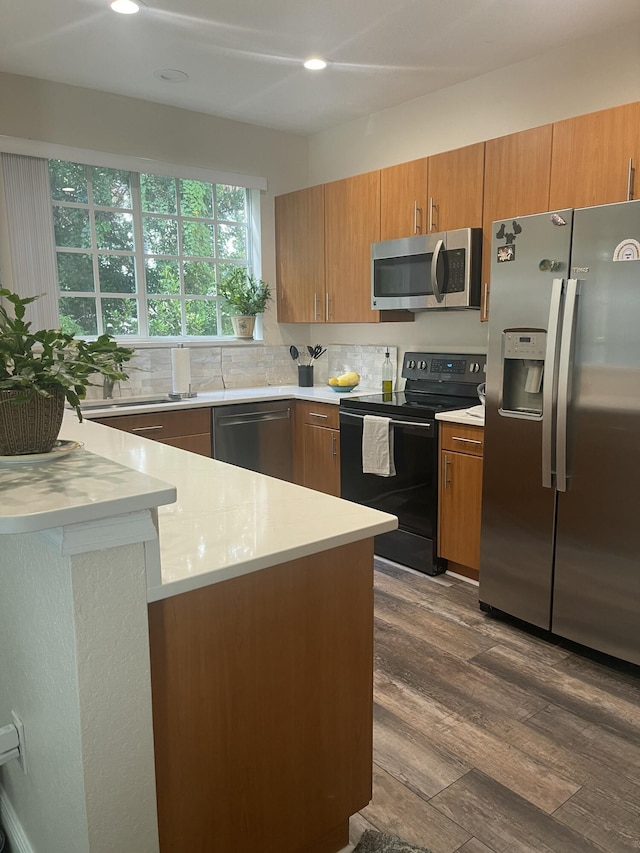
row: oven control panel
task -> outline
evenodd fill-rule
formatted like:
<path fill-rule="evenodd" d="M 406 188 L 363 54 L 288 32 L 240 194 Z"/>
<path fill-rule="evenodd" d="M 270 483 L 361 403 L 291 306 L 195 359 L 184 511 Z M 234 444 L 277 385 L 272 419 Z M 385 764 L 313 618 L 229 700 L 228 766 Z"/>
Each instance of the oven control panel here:
<path fill-rule="evenodd" d="M 429 382 L 468 382 L 477 384 L 484 381 L 486 366 L 486 356 L 482 354 L 457 354 L 408 352 L 404 356 L 402 374 L 405 379 Z"/>

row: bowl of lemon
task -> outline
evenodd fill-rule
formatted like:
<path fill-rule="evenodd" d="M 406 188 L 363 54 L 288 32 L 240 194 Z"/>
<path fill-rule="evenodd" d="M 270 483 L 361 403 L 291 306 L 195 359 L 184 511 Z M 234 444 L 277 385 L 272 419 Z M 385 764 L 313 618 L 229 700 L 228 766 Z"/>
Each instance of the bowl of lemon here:
<path fill-rule="evenodd" d="M 346 393 L 352 391 L 360 383 L 360 377 L 356 372 L 350 371 L 352 372 L 347 372 L 337 377 L 330 377 L 328 380 L 328 384 L 336 393 Z"/>

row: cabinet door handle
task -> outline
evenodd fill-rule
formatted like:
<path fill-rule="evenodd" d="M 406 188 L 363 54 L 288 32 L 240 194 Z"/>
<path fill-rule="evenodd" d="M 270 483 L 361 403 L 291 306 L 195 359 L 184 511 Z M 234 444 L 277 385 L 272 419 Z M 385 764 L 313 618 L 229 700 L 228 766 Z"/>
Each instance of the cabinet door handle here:
<path fill-rule="evenodd" d="M 633 200 L 634 192 L 634 186 L 635 170 L 633 166 L 633 160 L 630 156 L 628 167 L 628 175 L 627 196 L 627 200 Z"/>
<path fill-rule="evenodd" d="M 307 414 L 311 417 L 315 417 L 319 418 L 326 419 L 329 417 L 327 414 L 322 413 L 312 412 L 311 411 Z"/>
<path fill-rule="evenodd" d="M 482 445 L 482 440 L 476 440 L 462 437 L 452 436 L 452 440 L 467 443 L 478 445 Z"/>
<path fill-rule="evenodd" d="M 434 202 L 433 197 L 430 197 L 429 204 L 429 231 L 432 232 L 437 229 L 437 224 L 434 220 L 434 211 L 438 212 L 437 211 L 438 207 Z"/>
<path fill-rule="evenodd" d="M 417 199 L 414 203 L 414 234 L 422 233 L 422 209 L 418 205 Z M 418 213 L 420 213 L 420 222 L 418 225 Z"/>
<path fill-rule="evenodd" d="M 450 471 L 450 459 L 445 453 L 444 470 L 444 489 L 446 490 L 451 482 L 451 479 L 449 475 Z"/>
<path fill-rule="evenodd" d="M 329 321 L 331 316 L 330 305 L 330 295 L 327 291 L 326 298 L 326 320 Z"/>
<path fill-rule="evenodd" d="M 153 431 L 165 429 L 163 425 L 152 425 L 148 426 L 134 428 L 132 430 L 132 432 L 138 432 Z"/>
<path fill-rule="evenodd" d="M 314 292 L 314 321 L 318 321 L 318 294 Z"/>
<path fill-rule="evenodd" d="M 480 319 L 482 323 L 488 321 L 489 305 L 489 301 L 490 291 L 489 282 L 485 281 L 483 284 L 482 310 Z"/>
<path fill-rule="evenodd" d="M 337 457 L 336 442 L 336 436 L 334 432 L 333 431 L 331 436 L 332 440 L 332 455 L 335 459 Z"/>

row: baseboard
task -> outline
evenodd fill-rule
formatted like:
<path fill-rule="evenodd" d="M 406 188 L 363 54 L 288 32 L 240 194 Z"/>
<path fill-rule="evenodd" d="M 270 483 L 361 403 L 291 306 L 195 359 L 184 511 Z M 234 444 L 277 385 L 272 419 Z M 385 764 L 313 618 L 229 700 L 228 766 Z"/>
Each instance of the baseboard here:
<path fill-rule="evenodd" d="M 35 853 L 31 845 L 24 832 L 17 815 L 6 794 L 2 786 L 0 784 L 0 822 L 4 831 L 12 853 Z"/>

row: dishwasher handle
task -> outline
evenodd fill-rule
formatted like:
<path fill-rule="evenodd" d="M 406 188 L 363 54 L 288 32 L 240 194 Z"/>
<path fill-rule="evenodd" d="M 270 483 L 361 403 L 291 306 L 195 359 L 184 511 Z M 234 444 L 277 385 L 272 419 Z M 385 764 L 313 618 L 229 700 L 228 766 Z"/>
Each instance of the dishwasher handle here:
<path fill-rule="evenodd" d="M 223 427 L 258 422 L 271 421 L 290 418 L 290 408 L 282 410 L 271 410 L 255 412 L 250 412 L 225 416 L 220 416 L 216 417 L 216 426 Z"/>

